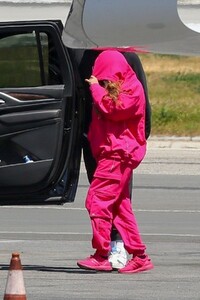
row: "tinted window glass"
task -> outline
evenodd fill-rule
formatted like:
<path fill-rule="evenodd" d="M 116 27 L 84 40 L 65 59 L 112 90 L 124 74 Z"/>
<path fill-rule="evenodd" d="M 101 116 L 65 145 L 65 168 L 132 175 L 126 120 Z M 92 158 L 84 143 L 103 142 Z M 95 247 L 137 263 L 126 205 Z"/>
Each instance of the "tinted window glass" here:
<path fill-rule="evenodd" d="M 34 31 L 30 33 L 19 34 L 5 37 L 0 39 L 0 88 L 11 87 L 25 87 L 46 85 L 53 84 L 62 84 L 62 77 L 60 73 L 59 63 L 58 63 L 56 50 L 52 41 L 46 33 L 42 32 L 38 33 Z M 54 57 L 54 60 L 51 58 Z"/>

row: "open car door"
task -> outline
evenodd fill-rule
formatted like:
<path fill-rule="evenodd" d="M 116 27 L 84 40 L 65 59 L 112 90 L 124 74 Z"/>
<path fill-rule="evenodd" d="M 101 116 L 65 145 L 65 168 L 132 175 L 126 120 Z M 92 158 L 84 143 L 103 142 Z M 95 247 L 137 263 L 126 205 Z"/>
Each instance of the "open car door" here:
<path fill-rule="evenodd" d="M 183 1 L 171 0 L 85 0 L 73 0 L 70 12 L 68 16 L 63 34 L 63 41 L 66 46 L 74 48 L 124 47 L 131 47 L 132 50 L 140 52 L 149 52 L 167 54 L 192 55 L 199 55 L 200 53 L 200 18 L 195 18 L 200 15 L 200 8 L 198 0 Z M 181 20 L 181 12 L 187 8 L 182 4 L 188 3 L 188 19 L 185 23 L 192 23 L 197 30 L 193 30 L 185 25 Z"/>
<path fill-rule="evenodd" d="M 35 22 L 1 23 L 0 28 L 0 204 L 60 203 L 73 201 L 78 180 L 81 149 L 80 141 L 81 131 L 81 120 L 78 96 L 76 92 L 76 85 L 71 60 L 66 49 L 63 45 L 61 39 L 61 22 Z"/>

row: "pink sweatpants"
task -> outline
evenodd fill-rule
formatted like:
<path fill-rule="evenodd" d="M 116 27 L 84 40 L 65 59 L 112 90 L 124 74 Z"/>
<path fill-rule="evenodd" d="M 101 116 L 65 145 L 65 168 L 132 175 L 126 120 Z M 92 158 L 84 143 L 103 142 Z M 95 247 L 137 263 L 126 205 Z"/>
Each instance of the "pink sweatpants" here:
<path fill-rule="evenodd" d="M 122 237 L 125 247 L 129 254 L 133 254 L 142 255 L 146 248 L 142 242 L 135 217 L 132 208 L 130 199 L 129 184 L 132 172 L 132 168 L 127 162 L 123 162 L 118 159 L 108 159 L 102 158 L 98 163 L 96 171 L 88 192 L 86 200 L 86 207 L 90 216 L 93 233 L 92 244 L 93 248 L 97 250 L 100 255 L 108 255 L 110 248 L 110 237 L 112 225 L 114 225 Z"/>

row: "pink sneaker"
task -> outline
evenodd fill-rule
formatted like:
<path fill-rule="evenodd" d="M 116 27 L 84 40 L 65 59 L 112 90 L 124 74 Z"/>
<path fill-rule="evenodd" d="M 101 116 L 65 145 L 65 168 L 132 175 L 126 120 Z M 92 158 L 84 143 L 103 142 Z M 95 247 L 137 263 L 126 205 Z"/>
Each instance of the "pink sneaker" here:
<path fill-rule="evenodd" d="M 128 261 L 127 265 L 125 267 L 118 270 L 119 273 L 128 273 L 126 274 L 136 273 L 138 272 L 150 270 L 154 268 L 153 264 L 150 259 L 146 254 L 144 258 L 141 258 L 137 256 L 133 257 L 132 259 Z"/>
<path fill-rule="evenodd" d="M 84 269 L 88 269 L 100 271 L 112 271 L 112 267 L 109 261 L 108 262 L 108 258 L 105 258 L 96 253 L 93 255 L 92 255 L 84 260 L 78 261 L 77 264 L 80 268 Z"/>

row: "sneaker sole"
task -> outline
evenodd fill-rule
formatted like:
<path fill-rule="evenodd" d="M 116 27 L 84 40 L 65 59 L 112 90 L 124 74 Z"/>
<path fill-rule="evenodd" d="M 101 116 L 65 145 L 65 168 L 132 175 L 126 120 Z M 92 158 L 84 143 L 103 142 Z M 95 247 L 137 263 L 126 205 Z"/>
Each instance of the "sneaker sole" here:
<path fill-rule="evenodd" d="M 124 271 L 119 269 L 118 272 L 122 274 L 131 274 L 140 272 L 145 271 L 146 271 L 150 270 L 154 268 L 154 265 L 151 263 L 145 266 L 142 266 L 142 267 L 135 270 Z"/>
<path fill-rule="evenodd" d="M 127 263 L 127 258 L 126 260 L 124 259 L 123 261 L 119 259 L 115 259 L 111 258 L 113 259 L 109 259 L 110 264 L 111 264 L 113 269 L 120 269 L 125 267 Z"/>
<path fill-rule="evenodd" d="M 109 272 L 113 270 L 113 268 L 111 267 L 107 267 L 107 268 L 100 266 L 93 267 L 85 265 L 83 265 L 79 263 L 76 264 L 82 269 L 91 270 L 93 270 L 107 272 Z"/>
<path fill-rule="evenodd" d="M 123 264 L 117 263 L 119 264 L 115 263 L 111 263 L 112 267 L 114 270 L 118 270 L 124 268 L 125 266 L 125 264 Z"/>

